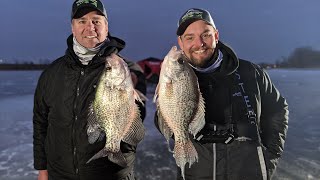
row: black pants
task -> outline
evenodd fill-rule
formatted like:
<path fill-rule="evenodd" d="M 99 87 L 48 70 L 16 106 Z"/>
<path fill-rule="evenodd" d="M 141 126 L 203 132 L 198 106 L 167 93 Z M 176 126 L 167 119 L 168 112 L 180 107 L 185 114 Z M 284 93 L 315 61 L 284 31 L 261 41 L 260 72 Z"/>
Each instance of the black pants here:
<path fill-rule="evenodd" d="M 197 142 L 193 141 L 199 157 L 198 162 L 196 162 L 189 168 L 187 164 L 185 168 L 185 176 L 186 180 L 265 180 L 270 179 L 275 167 L 268 158 L 269 156 L 267 151 L 263 147 L 257 146 L 257 144 L 251 141 L 235 141 L 230 144 L 214 143 L 201 144 Z M 177 179 L 182 180 L 181 173 L 179 167 L 177 171 L 178 172 Z"/>
<path fill-rule="evenodd" d="M 48 180 L 135 180 L 134 172 L 132 170 L 127 176 L 122 178 L 123 177 L 118 177 L 115 175 L 103 173 L 104 172 L 98 173 L 93 173 L 95 174 L 84 172 L 86 173 L 80 173 L 79 176 L 71 175 L 66 175 L 60 176 L 56 174 L 49 173 L 49 177 Z"/>

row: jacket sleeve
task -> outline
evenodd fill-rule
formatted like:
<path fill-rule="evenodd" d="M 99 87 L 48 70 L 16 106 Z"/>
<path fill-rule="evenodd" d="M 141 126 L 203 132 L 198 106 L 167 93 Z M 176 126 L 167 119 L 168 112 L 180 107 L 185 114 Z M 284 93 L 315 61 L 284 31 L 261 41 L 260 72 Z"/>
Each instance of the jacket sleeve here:
<path fill-rule="evenodd" d="M 269 161 L 269 170 L 272 171 L 274 170 L 277 164 L 278 160 L 281 156 L 283 151 L 288 128 L 288 124 L 289 114 L 288 105 L 284 97 L 282 97 L 280 93 L 273 83 L 272 83 L 270 78 L 268 74 L 263 70 L 259 68 L 258 72 L 258 76 L 260 77 L 259 85 L 261 96 L 261 112 L 260 121 L 261 139 L 262 143 L 265 147 L 267 152 L 267 157 L 266 157 Z"/>
<path fill-rule="evenodd" d="M 45 141 L 47 133 L 48 120 L 47 118 L 49 109 L 48 108 L 44 100 L 44 96 L 45 86 L 44 81 L 43 74 L 42 74 L 39 79 L 36 89 L 34 97 L 33 119 L 33 141 L 34 163 L 34 168 L 37 170 L 43 170 L 47 169 L 47 160 L 45 150 Z"/>
<path fill-rule="evenodd" d="M 146 81 L 145 76 L 142 69 L 141 68 L 137 63 L 131 62 L 126 60 L 126 61 L 131 72 L 132 72 L 137 76 L 138 80 L 137 85 L 136 83 L 135 89 L 139 90 L 142 94 L 146 95 L 147 89 Z M 144 104 L 145 104 L 145 101 L 143 101 L 143 105 L 141 102 L 136 101 L 136 102 L 138 105 L 140 110 L 140 114 L 142 121 L 144 121 L 146 114 L 146 108 Z"/>

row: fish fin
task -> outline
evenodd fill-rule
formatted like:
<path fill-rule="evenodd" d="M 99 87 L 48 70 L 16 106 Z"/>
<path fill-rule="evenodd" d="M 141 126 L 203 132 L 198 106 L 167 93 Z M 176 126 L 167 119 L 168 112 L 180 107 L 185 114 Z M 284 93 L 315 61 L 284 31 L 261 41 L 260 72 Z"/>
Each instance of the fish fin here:
<path fill-rule="evenodd" d="M 199 100 L 196 113 L 195 114 L 192 121 L 190 122 L 189 127 L 189 133 L 193 135 L 195 139 L 196 134 L 204 127 L 205 123 L 205 105 L 204 100 L 201 93 L 199 95 Z"/>
<path fill-rule="evenodd" d="M 171 150 L 170 145 L 170 139 L 173 135 L 172 131 L 170 129 L 166 124 L 160 112 L 159 111 L 161 110 L 157 110 L 157 114 L 156 116 L 157 120 L 156 121 L 158 124 L 159 131 L 163 134 L 166 140 L 168 149 L 169 152 L 173 153 L 173 150 Z"/>
<path fill-rule="evenodd" d="M 176 143 L 174 149 L 174 157 L 176 161 L 177 166 L 180 167 L 181 171 L 181 176 L 182 174 L 183 179 L 185 179 L 185 167 L 186 163 L 189 163 L 189 169 L 193 163 L 198 161 L 198 154 L 194 146 L 190 140 L 187 140 L 186 143 Z"/>
<path fill-rule="evenodd" d="M 167 140 L 167 144 L 168 150 L 170 153 L 174 153 L 175 152 L 171 149 L 170 144 L 170 140 Z"/>
<path fill-rule="evenodd" d="M 147 95 L 145 95 L 140 91 L 136 89 L 134 89 L 134 96 L 136 100 L 137 100 L 143 104 L 144 104 L 143 101 L 148 101 L 149 99 L 145 96 Z"/>
<path fill-rule="evenodd" d="M 97 142 L 102 141 L 106 136 L 105 132 L 102 131 L 100 134 L 99 139 L 98 137 Z"/>
<path fill-rule="evenodd" d="M 132 125 L 129 128 L 128 132 L 126 132 L 122 140 L 123 141 L 131 145 L 133 145 L 135 146 L 144 138 L 145 132 L 144 126 L 140 117 L 140 114 L 137 106 L 135 106 L 135 111 L 134 109 L 135 115 L 135 119 L 134 117 Z"/>
<path fill-rule="evenodd" d="M 156 87 L 155 92 L 153 99 L 153 101 L 155 104 L 158 98 L 158 96 L 159 92 L 158 94 L 159 90 L 159 82 Z"/>
<path fill-rule="evenodd" d="M 91 161 L 99 158 L 108 156 L 110 153 L 106 150 L 108 149 L 104 148 L 102 149 L 92 157 L 85 163 L 87 163 L 91 162 Z"/>
<path fill-rule="evenodd" d="M 173 133 L 164 120 L 163 115 L 162 117 L 161 113 L 159 109 L 157 110 L 158 126 L 160 131 L 164 136 L 167 141 L 169 141 L 169 140 L 173 135 Z"/>
<path fill-rule="evenodd" d="M 88 141 L 91 145 L 92 144 L 96 142 L 102 141 L 104 139 L 105 135 L 105 133 L 104 132 L 99 129 L 101 128 L 95 128 L 91 126 L 88 126 L 87 133 L 88 137 Z"/>
<path fill-rule="evenodd" d="M 125 167 L 129 164 L 128 163 L 125 157 L 121 151 L 119 151 L 115 153 L 109 153 L 108 155 L 108 159 L 112 162 L 119 165 L 120 166 Z"/>
<path fill-rule="evenodd" d="M 93 108 L 93 104 L 90 104 L 89 108 L 88 121 L 87 126 L 87 130 L 88 140 L 90 144 L 93 144 L 94 142 L 102 140 L 105 135 L 102 130 L 97 121 L 97 117 L 95 113 Z"/>

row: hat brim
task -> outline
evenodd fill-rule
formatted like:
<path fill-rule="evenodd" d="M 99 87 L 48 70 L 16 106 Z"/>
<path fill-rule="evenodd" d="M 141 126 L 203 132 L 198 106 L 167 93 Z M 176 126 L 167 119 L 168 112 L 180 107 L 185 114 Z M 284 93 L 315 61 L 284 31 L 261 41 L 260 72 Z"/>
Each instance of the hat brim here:
<path fill-rule="evenodd" d="M 90 4 L 83 4 L 82 6 L 80 5 L 74 13 L 73 12 L 72 19 L 77 19 L 82 17 L 86 14 L 90 12 L 95 11 L 99 12 L 101 15 L 105 16 L 104 13 L 105 12 L 103 12 L 95 6 Z"/>
<path fill-rule="evenodd" d="M 205 22 L 210 25 L 212 25 L 211 23 L 201 18 L 190 18 L 188 19 L 179 25 L 178 29 L 177 30 L 176 34 L 179 36 L 183 35 L 188 26 L 194 22 L 199 21 L 197 20 L 201 20 Z"/>

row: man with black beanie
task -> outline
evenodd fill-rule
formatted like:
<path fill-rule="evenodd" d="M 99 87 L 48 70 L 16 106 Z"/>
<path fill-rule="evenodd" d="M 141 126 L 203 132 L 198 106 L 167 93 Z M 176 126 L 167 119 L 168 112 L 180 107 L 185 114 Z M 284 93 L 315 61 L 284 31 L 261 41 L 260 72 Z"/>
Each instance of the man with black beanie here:
<path fill-rule="evenodd" d="M 178 59 L 188 62 L 193 69 L 197 76 L 201 93 L 205 101 L 205 124 L 201 131 L 194 137 L 190 136 L 198 154 L 198 162 L 196 162 L 189 167 L 185 166 L 185 180 L 264 180 L 271 179 L 277 164 L 282 154 L 288 126 L 288 106 L 286 101 L 280 94 L 278 90 L 271 81 L 268 73 L 254 63 L 240 59 L 231 48 L 219 40 L 219 33 L 211 15 L 207 10 L 196 8 L 191 8 L 184 13 L 178 21 L 177 38 L 181 50 L 177 50 L 173 53 L 180 53 Z M 167 137 L 171 130 L 161 128 L 161 133 Z M 155 120 L 156 126 L 162 127 L 159 121 L 156 113 Z M 180 171 L 178 169 L 178 179 L 183 179 Z"/>
<path fill-rule="evenodd" d="M 38 180 L 100 180 L 104 179 L 117 180 L 130 180 L 134 179 L 133 169 L 135 160 L 136 147 L 123 142 L 120 145 L 121 151 L 126 160 L 126 166 L 121 166 L 112 162 L 106 157 L 99 158 L 88 163 L 86 162 L 104 147 L 105 143 L 105 137 L 99 141 L 92 144 L 88 143 L 87 128 L 87 121 L 90 104 L 94 98 L 98 81 L 105 67 L 106 57 L 115 54 L 121 58 L 119 53 L 125 46 L 125 42 L 120 39 L 110 35 L 108 27 L 108 19 L 105 7 L 101 1 L 97 0 L 77 0 L 73 3 L 71 15 L 72 33 L 67 40 L 68 47 L 64 56 L 61 57 L 50 64 L 48 68 L 44 70 L 39 79 L 34 98 L 34 111 L 33 122 L 34 132 L 33 136 L 34 154 L 34 168 L 39 171 Z M 133 82 L 136 89 L 145 94 L 146 90 L 145 78 L 140 68 L 137 64 L 126 61 L 130 69 Z M 145 118 L 145 108 L 142 104 L 137 102 L 140 109 L 141 119 Z"/>

